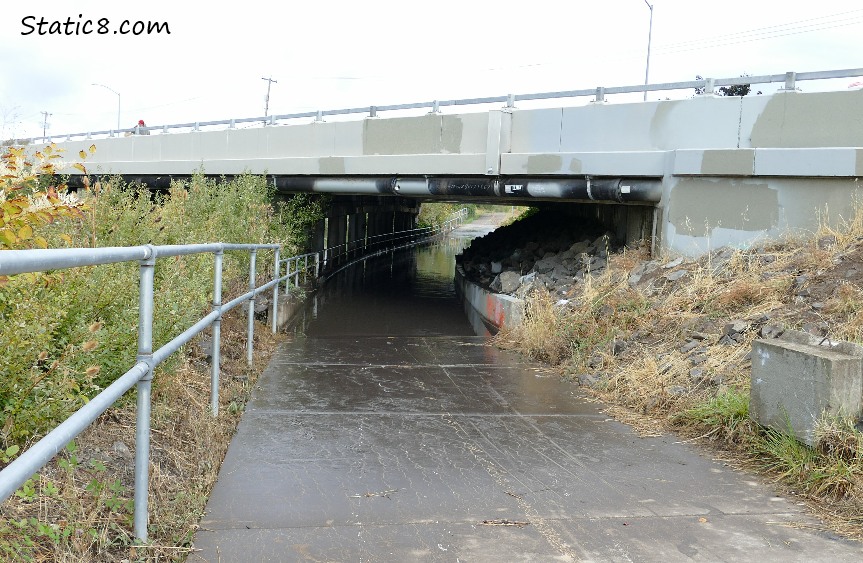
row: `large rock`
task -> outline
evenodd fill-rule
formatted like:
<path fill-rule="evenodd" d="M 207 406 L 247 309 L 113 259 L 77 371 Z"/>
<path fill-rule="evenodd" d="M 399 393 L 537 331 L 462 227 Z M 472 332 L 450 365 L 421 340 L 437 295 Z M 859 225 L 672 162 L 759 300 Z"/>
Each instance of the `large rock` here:
<path fill-rule="evenodd" d="M 516 272 L 510 271 L 506 271 L 501 273 L 498 278 L 500 282 L 500 293 L 512 294 L 517 290 L 521 282 L 521 276 Z"/>

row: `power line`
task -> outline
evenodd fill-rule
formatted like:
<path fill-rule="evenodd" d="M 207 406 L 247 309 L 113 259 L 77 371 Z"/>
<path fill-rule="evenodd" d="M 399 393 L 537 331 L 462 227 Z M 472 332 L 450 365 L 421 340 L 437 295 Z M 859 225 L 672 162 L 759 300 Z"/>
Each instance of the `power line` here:
<path fill-rule="evenodd" d="M 804 29 L 815 31 L 832 27 L 828 25 L 848 21 L 852 24 L 860 22 L 863 17 L 863 8 L 814 18 L 809 18 L 791 22 L 725 34 L 717 36 L 657 46 L 657 49 L 669 49 L 693 45 L 702 45 L 705 41 L 726 40 L 753 35 L 760 36 L 785 35 L 781 32 L 793 30 Z M 802 25 L 822 20 L 833 20 L 822 24 Z M 841 16 L 845 16 L 850 14 L 861 14 L 851 18 L 833 19 Z"/>
<path fill-rule="evenodd" d="M 655 48 L 655 52 L 661 55 L 705 49 L 767 40 L 782 37 L 857 25 L 863 23 L 863 16 L 859 19 L 831 22 L 819 25 L 800 26 L 792 28 L 788 28 L 769 33 L 743 35 L 738 38 L 718 36 L 697 41 L 678 44 L 672 44 Z"/>

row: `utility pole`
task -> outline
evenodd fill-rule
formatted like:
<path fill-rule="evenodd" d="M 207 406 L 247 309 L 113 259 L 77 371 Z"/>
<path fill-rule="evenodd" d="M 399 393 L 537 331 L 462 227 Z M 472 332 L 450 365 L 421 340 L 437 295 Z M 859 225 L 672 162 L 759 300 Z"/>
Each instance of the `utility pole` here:
<path fill-rule="evenodd" d="M 47 122 L 48 117 L 52 115 L 46 111 L 41 111 L 43 112 L 39 112 L 43 115 L 43 142 L 45 141 L 48 123 Z"/>
<path fill-rule="evenodd" d="M 268 113 L 268 109 L 270 94 L 270 88 L 273 83 L 278 83 L 278 81 L 270 77 L 266 78 L 262 78 L 262 80 L 268 81 L 267 94 L 265 100 L 265 112 L 264 117 L 267 117 Z"/>

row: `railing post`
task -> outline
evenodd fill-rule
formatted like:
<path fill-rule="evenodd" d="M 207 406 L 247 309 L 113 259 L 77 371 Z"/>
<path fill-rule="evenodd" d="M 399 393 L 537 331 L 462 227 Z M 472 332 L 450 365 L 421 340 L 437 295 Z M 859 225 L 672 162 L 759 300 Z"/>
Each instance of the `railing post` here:
<path fill-rule="evenodd" d="M 134 513 L 133 517 L 135 537 L 142 543 L 147 542 L 148 508 L 148 491 L 150 436 L 151 390 L 153 371 L 153 361 L 152 352 L 153 340 L 154 274 L 156 255 L 155 248 L 148 244 L 149 257 L 140 261 L 139 287 L 138 351 L 137 360 L 148 363 L 148 372 L 137 382 L 137 406 L 134 490 Z"/>
<path fill-rule="evenodd" d="M 606 102 L 605 97 L 605 88 L 601 86 L 596 88 L 596 91 L 594 103 L 602 103 Z"/>
<path fill-rule="evenodd" d="M 223 250 L 219 249 L 214 253 L 214 279 L 213 308 L 218 314 L 212 325 L 211 362 L 211 413 L 214 418 L 218 416 L 219 410 L 219 388 L 220 366 L 220 334 L 222 295 L 222 280 Z"/>
<path fill-rule="evenodd" d="M 786 72 L 784 88 L 783 86 L 782 90 L 787 91 L 796 91 L 796 72 Z"/>
<path fill-rule="evenodd" d="M 279 283 L 276 281 L 274 285 L 273 292 L 272 323 L 272 331 L 275 335 L 277 331 L 278 298 L 279 298 Z M 275 248 L 274 267 L 274 280 L 279 280 L 280 274 L 280 248 Z"/>
<path fill-rule="evenodd" d="M 315 279 L 319 278 L 320 274 L 320 253 L 315 253 Z"/>
<path fill-rule="evenodd" d="M 290 294 L 291 280 L 291 271 L 292 263 L 294 259 L 292 257 L 286 260 L 286 271 L 285 290 L 286 294 Z"/>
<path fill-rule="evenodd" d="M 303 277 L 304 284 L 308 284 L 308 254 L 307 254 L 302 258 L 304 258 Z"/>
<path fill-rule="evenodd" d="M 247 342 L 247 363 L 251 366 L 253 362 L 253 347 L 254 325 L 254 319 L 255 297 L 253 293 L 248 303 Z M 255 287 L 256 265 L 256 249 L 252 249 L 250 254 L 249 285 L 249 290 L 254 291 Z"/>

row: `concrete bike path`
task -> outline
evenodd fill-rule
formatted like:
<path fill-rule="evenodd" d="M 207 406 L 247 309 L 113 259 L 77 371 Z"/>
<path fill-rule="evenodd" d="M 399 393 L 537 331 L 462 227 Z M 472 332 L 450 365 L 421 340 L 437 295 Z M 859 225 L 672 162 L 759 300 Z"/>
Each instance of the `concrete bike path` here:
<path fill-rule="evenodd" d="M 197 535 L 189 562 L 358 561 L 663 561 L 858 562 L 863 560 L 861 545 L 828 535 L 792 501 L 776 496 L 768 485 L 700 455 L 673 436 L 641 438 L 581 397 L 572 385 L 544 375 L 519 358 L 487 346 L 481 338 L 469 336 L 362 336 L 344 331 L 339 337 L 301 336 L 283 346 L 261 378 L 229 450 Z M 413 315 L 404 315 L 392 323 L 411 323 Z M 369 309 L 365 320 L 386 315 Z"/>

